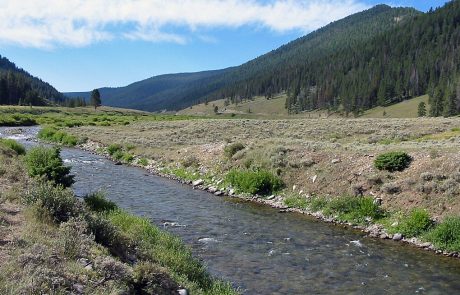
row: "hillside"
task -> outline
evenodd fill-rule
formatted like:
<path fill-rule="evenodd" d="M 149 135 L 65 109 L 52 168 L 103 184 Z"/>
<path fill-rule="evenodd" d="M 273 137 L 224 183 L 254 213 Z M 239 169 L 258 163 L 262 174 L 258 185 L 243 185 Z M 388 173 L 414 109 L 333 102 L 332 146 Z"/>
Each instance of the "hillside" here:
<path fill-rule="evenodd" d="M 30 74 L 26 71 L 18 67 L 6 58 L 0 55 L 0 105 L 15 105 L 19 104 L 32 105 L 43 105 L 49 102 L 60 103 L 65 103 L 66 98 L 63 94 L 56 90 L 53 86 Z"/>
<path fill-rule="evenodd" d="M 357 115 L 370 108 L 389 105 L 422 95 L 430 94 L 431 116 L 449 116 L 457 114 L 460 110 L 456 102 L 460 93 L 460 81 L 457 76 L 460 71 L 460 0 L 455 0 L 434 11 L 422 13 L 412 8 L 394 8 L 384 5 L 379 5 L 330 24 L 320 29 L 240 66 L 217 71 L 166 75 L 154 77 L 120 88 L 102 88 L 103 102 L 107 105 L 153 111 L 184 109 L 193 105 L 225 98 L 227 104 L 251 101 L 253 97 L 263 96 L 269 99 L 281 93 L 288 94 L 285 106 L 289 114 L 317 110 L 340 111 Z M 82 95 L 88 97 L 88 93 L 69 93 L 70 96 Z"/>
<path fill-rule="evenodd" d="M 103 100 L 103 104 L 111 106 L 138 109 L 148 111 L 175 110 L 187 107 L 200 102 L 200 98 L 214 92 L 222 86 L 221 82 L 216 81 L 232 68 L 222 70 L 191 73 L 170 74 L 152 77 L 148 79 L 133 83 L 125 87 L 113 88 L 103 88 L 99 89 Z M 81 97 L 89 99 L 90 92 L 74 92 L 65 94 L 70 97 Z"/>
<path fill-rule="evenodd" d="M 307 59 L 316 59 L 318 55 L 324 54 L 346 46 L 350 46 L 362 40 L 366 40 L 376 34 L 392 28 L 395 24 L 395 19 L 404 20 L 420 13 L 410 8 L 392 8 L 388 6 L 380 5 L 369 10 L 350 16 L 294 41 L 241 66 L 217 71 L 163 75 L 154 77 L 119 88 L 100 88 L 104 104 L 120 107 L 127 107 L 151 111 L 170 110 L 178 110 L 201 102 L 215 100 L 224 97 L 231 97 L 232 101 L 256 95 L 272 96 L 288 88 L 289 85 L 276 77 L 268 79 L 258 86 L 254 84 L 260 80 L 261 75 L 280 75 L 274 69 L 286 71 L 282 67 L 292 68 L 302 63 Z M 89 97 L 89 91 L 79 93 L 66 93 L 71 97 Z M 239 87 L 245 87 L 245 92 L 240 91 Z"/>

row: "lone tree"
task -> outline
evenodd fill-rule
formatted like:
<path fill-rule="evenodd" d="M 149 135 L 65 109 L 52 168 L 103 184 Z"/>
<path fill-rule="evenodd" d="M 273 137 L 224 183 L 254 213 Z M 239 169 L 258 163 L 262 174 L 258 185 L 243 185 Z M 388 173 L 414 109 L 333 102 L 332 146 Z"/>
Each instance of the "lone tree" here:
<path fill-rule="evenodd" d="M 425 101 L 424 103 L 423 101 L 419 103 L 418 108 L 418 117 L 422 117 L 426 116 L 426 106 Z"/>
<path fill-rule="evenodd" d="M 97 107 L 101 105 L 101 100 L 100 93 L 98 89 L 94 89 L 91 93 L 90 101 L 91 105 L 93 105 L 95 109 L 95 111 Z"/>

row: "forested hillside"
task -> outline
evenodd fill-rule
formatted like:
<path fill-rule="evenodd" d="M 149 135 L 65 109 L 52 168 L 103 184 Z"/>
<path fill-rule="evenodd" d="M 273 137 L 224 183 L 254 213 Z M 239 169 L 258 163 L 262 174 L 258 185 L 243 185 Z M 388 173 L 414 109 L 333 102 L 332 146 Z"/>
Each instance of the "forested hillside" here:
<path fill-rule="evenodd" d="M 0 55 L 0 105 L 16 105 L 20 104 L 25 105 L 44 105 L 50 103 L 57 103 L 61 104 L 66 102 L 66 97 L 49 84 L 31 75 L 27 72 L 19 68 L 13 63 L 6 58 Z"/>
<path fill-rule="evenodd" d="M 128 86 L 116 88 L 103 88 L 99 89 L 101 94 L 103 104 L 116 107 L 130 108 L 148 111 L 175 110 L 181 109 L 200 102 L 206 96 L 220 89 L 224 84 L 224 80 L 221 79 L 222 75 L 232 69 L 191 73 L 172 74 L 157 76 L 128 85 Z M 89 99 L 90 92 L 77 92 L 65 94 L 70 97 L 82 97 Z"/>
<path fill-rule="evenodd" d="M 102 88 L 103 104 L 153 111 L 182 109 L 201 102 L 226 98 L 228 103 L 235 103 L 257 96 L 264 96 L 269 100 L 274 94 L 287 93 L 286 107 L 290 113 L 319 109 L 341 110 L 345 113 L 358 114 L 369 108 L 387 105 L 424 94 L 430 94 L 430 111 L 433 116 L 458 114 L 459 110 L 458 99 L 460 95 L 460 86 L 457 78 L 460 64 L 460 0 L 447 3 L 444 7 L 424 13 L 419 12 L 412 8 L 393 8 L 381 5 L 332 23 L 320 29 L 240 66 L 216 71 L 158 76 L 120 88 Z"/>
<path fill-rule="evenodd" d="M 243 76 L 246 72 L 248 78 L 223 88 L 216 97 L 224 96 L 236 99 L 253 95 L 264 95 L 269 98 L 273 92 L 288 91 L 286 106 L 292 113 L 320 108 L 338 109 L 342 107 L 344 111 L 357 113 L 378 105 L 385 105 L 427 93 L 435 93 L 430 102 L 435 106 L 432 110 L 432 115 L 451 115 L 459 112 L 457 106 L 453 101 L 456 76 L 459 71 L 460 43 L 460 1 L 454 1 L 440 9 L 423 14 L 410 9 L 394 9 L 381 5 L 360 14 L 354 15 L 324 28 L 260 58 L 241 66 L 238 70 Z M 380 24 L 385 25 L 379 29 Z"/>

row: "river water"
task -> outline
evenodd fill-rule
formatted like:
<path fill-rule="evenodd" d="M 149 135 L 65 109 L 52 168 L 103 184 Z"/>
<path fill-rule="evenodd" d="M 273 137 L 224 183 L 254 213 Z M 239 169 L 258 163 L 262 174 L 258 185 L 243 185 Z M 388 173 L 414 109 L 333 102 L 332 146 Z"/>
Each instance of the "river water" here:
<path fill-rule="evenodd" d="M 359 232 L 320 222 L 302 214 L 282 213 L 268 207 L 229 198 L 217 197 L 210 193 L 199 191 L 173 181 L 148 174 L 142 169 L 125 166 L 117 166 L 104 158 L 81 150 L 64 148 L 60 154 L 71 167 L 76 180 L 73 188 L 78 196 L 98 190 L 106 191 L 108 198 L 114 201 L 121 207 L 135 214 L 147 217 L 154 223 L 179 236 L 191 247 L 195 255 L 204 261 L 211 273 L 231 282 L 245 294 L 460 294 L 460 260 L 438 256 L 413 247 L 389 241 L 369 238 Z M 33 137 L 37 131 L 37 127 L 23 128 L 23 134 L 11 135 L 11 128 L 0 128 L 0 135 L 15 138 L 30 146 L 37 143 L 25 139 Z"/>

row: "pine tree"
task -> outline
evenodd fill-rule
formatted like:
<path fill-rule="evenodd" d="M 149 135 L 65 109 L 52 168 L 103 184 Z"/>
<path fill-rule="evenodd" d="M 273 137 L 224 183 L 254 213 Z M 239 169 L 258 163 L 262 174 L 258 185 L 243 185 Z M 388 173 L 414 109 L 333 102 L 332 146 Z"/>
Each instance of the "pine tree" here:
<path fill-rule="evenodd" d="M 426 116 L 426 106 L 425 101 L 424 103 L 423 101 L 418 104 L 418 117 L 422 117 Z"/>
<path fill-rule="evenodd" d="M 91 93 L 90 102 L 93 107 L 94 105 L 95 111 L 97 107 L 101 105 L 101 98 L 100 93 L 98 89 L 94 89 Z"/>

